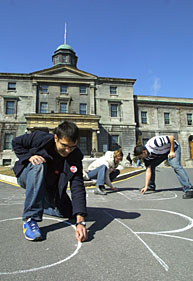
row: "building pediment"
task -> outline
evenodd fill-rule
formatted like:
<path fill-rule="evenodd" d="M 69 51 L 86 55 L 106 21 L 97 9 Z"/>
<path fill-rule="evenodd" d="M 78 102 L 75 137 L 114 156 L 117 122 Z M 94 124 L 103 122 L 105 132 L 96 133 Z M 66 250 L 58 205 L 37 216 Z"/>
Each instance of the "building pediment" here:
<path fill-rule="evenodd" d="M 43 78 L 41 77 L 64 78 L 77 78 L 95 79 L 98 77 L 94 75 L 83 71 L 71 66 L 62 65 L 58 65 L 51 68 L 45 69 L 35 72 L 31 73 L 31 75 L 35 78 L 39 78 L 37 77 Z"/>

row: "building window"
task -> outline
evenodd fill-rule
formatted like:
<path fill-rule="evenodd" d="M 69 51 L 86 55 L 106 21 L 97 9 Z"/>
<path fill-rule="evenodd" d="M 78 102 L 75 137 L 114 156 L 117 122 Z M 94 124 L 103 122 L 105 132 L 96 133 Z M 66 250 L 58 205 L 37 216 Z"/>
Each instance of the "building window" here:
<path fill-rule="evenodd" d="M 147 112 L 142 111 L 141 114 L 141 123 L 143 124 L 147 124 Z"/>
<path fill-rule="evenodd" d="M 60 113 L 67 113 L 67 103 L 65 103 L 61 102 L 60 105 Z"/>
<path fill-rule="evenodd" d="M 75 65 L 75 60 L 72 56 L 71 58 L 71 64 L 74 65 Z"/>
<path fill-rule="evenodd" d="M 11 159 L 3 159 L 3 166 L 7 166 L 11 165 Z"/>
<path fill-rule="evenodd" d="M 48 93 L 48 86 L 49 85 L 44 84 L 40 85 L 40 92 L 46 94 L 44 93 Z"/>
<path fill-rule="evenodd" d="M 9 82 L 8 85 L 8 90 L 11 91 L 15 91 L 16 89 L 16 83 Z"/>
<path fill-rule="evenodd" d="M 65 55 L 62 56 L 62 61 L 63 63 L 67 63 L 67 56 Z"/>
<path fill-rule="evenodd" d="M 56 56 L 55 59 L 55 64 L 59 63 L 59 56 Z"/>
<path fill-rule="evenodd" d="M 86 86 L 80 86 L 80 94 L 86 94 Z"/>
<path fill-rule="evenodd" d="M 192 114 L 188 113 L 187 116 L 187 123 L 188 125 L 192 125 Z"/>
<path fill-rule="evenodd" d="M 8 101 L 9 100 L 5 101 L 5 114 L 12 115 L 16 113 L 16 101 L 10 101 L 12 100 Z"/>
<path fill-rule="evenodd" d="M 112 95 L 116 95 L 117 93 L 117 87 L 110 87 L 110 94 Z"/>
<path fill-rule="evenodd" d="M 165 125 L 169 125 L 170 123 L 170 113 L 164 113 L 164 123 Z"/>
<path fill-rule="evenodd" d="M 111 142 L 112 150 L 115 150 L 119 148 L 119 136 L 117 135 L 112 135 L 111 138 Z"/>
<path fill-rule="evenodd" d="M 41 102 L 40 105 L 40 113 L 48 113 L 48 103 L 46 102 Z"/>
<path fill-rule="evenodd" d="M 67 63 L 67 56 L 65 55 L 62 56 L 62 61 L 63 63 Z"/>
<path fill-rule="evenodd" d="M 67 94 L 68 92 L 68 86 L 66 85 L 61 85 L 60 88 L 60 93 L 63 94 Z"/>
<path fill-rule="evenodd" d="M 86 104 L 80 104 L 80 114 L 85 115 L 86 115 L 87 111 L 86 113 Z"/>
<path fill-rule="evenodd" d="M 118 115 L 118 104 L 111 104 L 110 111 L 111 109 L 110 116 L 113 117 L 117 117 Z"/>
<path fill-rule="evenodd" d="M 4 138 L 4 145 L 3 149 L 6 150 L 11 150 L 12 148 L 13 133 L 5 133 Z"/>

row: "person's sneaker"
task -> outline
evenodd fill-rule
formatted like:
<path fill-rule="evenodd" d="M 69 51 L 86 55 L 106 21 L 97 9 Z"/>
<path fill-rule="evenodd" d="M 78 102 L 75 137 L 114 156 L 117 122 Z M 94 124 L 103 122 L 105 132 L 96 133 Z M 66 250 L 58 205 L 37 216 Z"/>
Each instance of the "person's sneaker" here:
<path fill-rule="evenodd" d="M 183 196 L 183 199 L 189 199 L 193 198 L 193 190 L 189 190 L 185 192 Z"/>
<path fill-rule="evenodd" d="M 106 192 L 102 190 L 102 187 L 96 186 L 95 190 L 94 191 L 95 194 L 100 195 L 107 195 L 107 193 Z"/>
<path fill-rule="evenodd" d="M 154 186 L 148 186 L 147 191 L 155 191 L 156 189 L 156 187 Z"/>
<path fill-rule="evenodd" d="M 41 238 L 41 233 L 36 221 L 32 218 L 30 218 L 25 222 L 23 224 L 23 232 L 26 239 L 29 240 L 33 241 L 37 240 L 41 240 L 42 236 Z"/>
<path fill-rule="evenodd" d="M 100 188 L 99 186 L 100 190 L 104 191 L 105 192 L 107 190 L 105 186 L 100 186 Z"/>

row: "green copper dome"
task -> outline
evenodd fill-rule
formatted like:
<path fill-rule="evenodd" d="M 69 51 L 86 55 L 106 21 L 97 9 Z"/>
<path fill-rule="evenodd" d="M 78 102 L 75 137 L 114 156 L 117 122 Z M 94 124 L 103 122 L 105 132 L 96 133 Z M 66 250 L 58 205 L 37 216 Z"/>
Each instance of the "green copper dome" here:
<path fill-rule="evenodd" d="M 60 44 L 62 45 L 59 45 L 57 49 L 56 50 L 56 51 L 62 49 L 68 50 L 66 49 L 71 50 L 73 51 L 72 47 L 70 45 L 64 44 Z"/>

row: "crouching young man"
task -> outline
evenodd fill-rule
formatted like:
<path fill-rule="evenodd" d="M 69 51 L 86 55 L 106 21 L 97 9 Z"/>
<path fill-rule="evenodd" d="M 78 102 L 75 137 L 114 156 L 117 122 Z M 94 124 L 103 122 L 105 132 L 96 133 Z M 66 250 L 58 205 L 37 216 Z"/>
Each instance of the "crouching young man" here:
<path fill-rule="evenodd" d="M 134 155 L 139 157 L 143 159 L 146 167 L 145 187 L 140 190 L 143 194 L 147 191 L 155 191 L 156 187 L 155 182 L 155 168 L 164 161 L 167 160 L 169 164 L 174 170 L 177 175 L 179 181 L 182 186 L 184 192 L 183 199 L 193 198 L 193 187 L 190 181 L 186 172 L 181 164 L 181 148 L 179 143 L 175 140 L 173 136 L 157 136 L 150 139 L 145 146 L 136 146 L 134 150 Z"/>
<path fill-rule="evenodd" d="M 14 171 L 20 186 L 26 189 L 23 216 L 23 231 L 25 238 L 32 241 L 41 239 L 41 232 L 38 226 L 37 222 L 42 221 L 43 213 L 53 216 L 68 218 L 76 217 L 76 239 L 81 242 L 87 240 L 87 232 L 84 218 L 86 215 L 86 194 L 82 174 L 82 162 L 83 156 L 77 145 L 79 134 L 79 129 L 73 122 L 65 121 L 55 129 L 54 134 L 50 134 L 42 131 L 37 130 L 30 134 L 26 134 L 16 137 L 12 142 L 13 149 L 18 158 L 14 166 Z M 72 195 L 72 202 L 66 192 L 67 185 L 69 181 Z"/>

